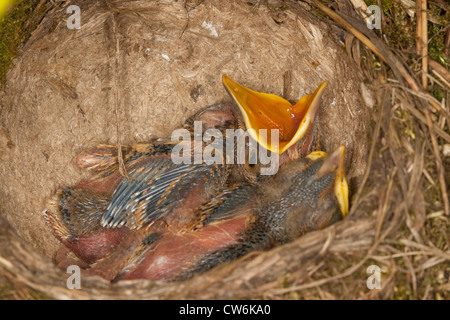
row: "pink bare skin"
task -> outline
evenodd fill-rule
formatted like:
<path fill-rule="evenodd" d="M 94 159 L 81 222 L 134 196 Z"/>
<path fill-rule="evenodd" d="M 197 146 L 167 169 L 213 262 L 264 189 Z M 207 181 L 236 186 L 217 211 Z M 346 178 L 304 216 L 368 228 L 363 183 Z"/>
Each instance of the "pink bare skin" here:
<path fill-rule="evenodd" d="M 138 263 L 127 266 L 117 280 L 147 279 L 156 280 L 169 280 L 186 271 L 202 257 L 217 250 L 237 243 L 240 235 L 250 224 L 251 218 L 250 214 L 243 214 L 235 218 L 209 225 L 195 231 L 189 231 L 183 234 L 166 233 L 163 238 L 150 246 L 144 254 L 143 258 L 138 260 Z"/>

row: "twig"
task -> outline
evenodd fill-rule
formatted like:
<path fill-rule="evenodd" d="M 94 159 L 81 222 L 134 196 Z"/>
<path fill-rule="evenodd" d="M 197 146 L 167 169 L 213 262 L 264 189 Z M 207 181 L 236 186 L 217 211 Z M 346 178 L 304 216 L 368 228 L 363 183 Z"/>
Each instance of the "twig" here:
<path fill-rule="evenodd" d="M 378 49 L 369 38 L 368 38 L 362 33 L 354 27 L 348 21 L 332 10 L 317 0 L 313 0 L 313 2 L 318 8 L 324 12 L 331 18 L 341 25 L 350 32 L 357 38 L 373 52 L 380 58 L 383 62 L 388 63 L 387 59 L 385 57 Z"/>
<path fill-rule="evenodd" d="M 46 1 L 47 0 L 40 0 L 39 4 L 35 7 L 34 12 L 34 13 L 39 12 L 39 11 L 43 4 L 44 5 Z"/>
<path fill-rule="evenodd" d="M 387 260 L 393 258 L 402 258 L 406 256 L 412 256 L 421 255 L 432 256 L 435 254 L 433 253 L 434 252 L 421 250 L 422 251 L 415 251 L 405 252 L 387 255 L 385 256 L 378 256 L 372 255 L 374 256 L 370 257 L 376 260 L 381 261 Z"/>
<path fill-rule="evenodd" d="M 412 114 L 415 117 L 422 122 L 422 123 L 427 124 L 427 121 L 424 115 L 412 105 L 410 103 L 406 103 L 404 104 L 403 104 Z M 450 143 L 450 136 L 447 132 L 443 130 L 438 127 L 434 127 L 434 131 L 440 136 L 448 142 Z M 405 90 L 407 91 L 406 87 Z"/>
<path fill-rule="evenodd" d="M 400 241 L 403 245 L 416 248 L 421 250 L 428 251 L 434 255 L 442 258 L 448 260 L 450 260 L 450 251 L 442 251 L 436 248 L 430 247 L 426 245 L 421 244 L 405 239 L 401 239 Z"/>
<path fill-rule="evenodd" d="M 380 134 L 382 120 L 385 111 L 384 110 L 386 104 L 389 99 L 387 96 L 388 94 L 386 89 L 381 102 L 382 107 L 379 117 L 377 121 L 372 140 L 372 142 L 369 153 L 366 171 L 363 178 L 355 197 L 355 200 L 350 211 L 350 215 L 354 213 L 360 202 L 362 193 L 365 185 L 369 177 L 371 169 L 374 156 L 375 148 L 377 141 L 378 143 L 378 138 Z"/>
<path fill-rule="evenodd" d="M 376 35 L 358 20 L 340 13 L 338 14 L 323 4 L 318 0 L 312 0 L 315 6 L 316 6 L 348 31 L 350 32 L 372 51 L 376 55 L 384 62 L 390 66 L 399 79 L 403 78 L 414 91 L 420 91 L 420 87 L 415 80 L 409 73 L 403 64 L 393 52 L 388 48 L 385 45 Z M 359 30 L 355 27 L 360 26 Z"/>
<path fill-rule="evenodd" d="M 450 83 L 446 81 L 446 79 L 439 73 L 434 69 L 432 69 L 432 73 L 442 82 L 442 85 L 441 83 L 437 82 L 436 83 L 442 86 L 443 83 L 448 89 L 449 87 L 450 89 Z M 433 81 L 436 78 L 432 78 Z M 445 89 L 447 88 L 445 88 L 443 88 Z"/>
<path fill-rule="evenodd" d="M 416 39 L 419 41 L 416 41 L 416 50 L 418 55 L 420 55 L 421 51 L 421 46 L 420 39 L 422 32 L 421 27 L 422 29 L 422 25 L 421 21 L 422 17 L 420 13 L 421 5 L 421 4 L 420 0 L 416 0 L 415 2 L 416 18 Z"/>
<path fill-rule="evenodd" d="M 335 276 L 334 277 L 326 278 L 316 281 L 304 284 L 281 289 L 276 289 L 270 292 L 270 294 L 277 295 L 288 293 L 294 291 L 298 291 L 310 288 L 318 287 L 324 284 L 349 276 L 359 269 L 370 257 L 371 252 L 375 249 L 371 248 L 365 258 L 361 260 L 356 264 L 346 270 L 346 271 Z"/>
<path fill-rule="evenodd" d="M 429 114 L 428 110 L 425 110 L 425 115 L 429 129 L 433 150 L 435 156 L 437 169 L 439 176 L 440 187 L 442 194 L 442 200 L 444 204 L 444 210 L 446 215 L 450 215 L 450 208 L 447 190 L 447 186 L 444 173 L 442 161 L 440 155 L 436 137 L 434 134 L 434 127 Z"/>
<path fill-rule="evenodd" d="M 390 197 L 394 180 L 394 178 L 396 175 L 397 171 L 397 167 L 394 167 L 393 172 L 391 175 L 391 178 L 388 185 L 384 201 L 381 209 L 381 213 L 379 214 L 379 218 L 377 223 L 377 227 L 376 231 L 375 240 L 376 242 L 379 238 L 380 234 L 382 225 L 387 212 Z"/>
<path fill-rule="evenodd" d="M 417 20 L 417 39 L 418 37 L 417 46 L 418 54 L 422 59 L 422 85 L 426 90 L 428 82 L 427 74 L 428 70 L 428 37 L 427 14 L 427 0 L 416 0 Z"/>
<path fill-rule="evenodd" d="M 444 109 L 438 101 L 432 96 L 429 93 L 421 91 L 415 91 L 404 86 L 397 84 L 389 84 L 395 87 L 401 88 L 415 96 L 427 101 L 434 110 L 440 112 L 447 120 L 450 124 L 450 114 L 448 110 Z M 447 134 L 442 137 L 450 137 L 448 134 Z"/>
<path fill-rule="evenodd" d="M 430 68 L 436 73 L 437 73 L 439 78 L 443 81 L 450 91 L 450 72 L 447 70 L 440 64 L 433 59 L 431 58 L 428 59 L 428 60 Z"/>

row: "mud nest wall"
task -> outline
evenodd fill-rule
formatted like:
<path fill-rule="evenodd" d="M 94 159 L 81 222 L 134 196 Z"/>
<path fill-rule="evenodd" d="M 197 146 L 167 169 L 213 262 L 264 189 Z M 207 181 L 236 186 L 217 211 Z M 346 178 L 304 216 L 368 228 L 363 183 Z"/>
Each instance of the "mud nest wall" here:
<path fill-rule="evenodd" d="M 289 250 L 302 251 L 305 257 L 320 252 L 331 231 L 313 233 L 301 240 L 304 246 L 295 243 L 240 261 L 241 267 L 226 266 L 179 286 L 143 282 L 110 285 L 99 279 L 90 279 L 82 284 L 93 291 L 73 292 L 65 288 L 66 274 L 51 265 L 51 260 L 58 245 L 41 215 L 47 199 L 59 188 L 73 184 L 87 177 L 75 164 L 75 156 L 85 148 L 101 143 L 131 144 L 159 137 L 166 137 L 189 116 L 208 105 L 231 100 L 222 86 L 221 75 L 226 74 L 249 88 L 281 95 L 292 101 L 312 91 L 324 80 L 328 81 L 320 111 L 321 149 L 329 151 L 342 144 L 346 145 L 347 174 L 353 194 L 365 171 L 368 153 L 368 124 L 370 120 L 371 99 L 362 99 L 368 92 L 359 69 L 343 48 L 340 29 L 320 21 L 302 8 L 270 10 L 267 6 L 253 7 L 242 1 L 205 1 L 195 5 L 189 5 L 180 1 L 86 1 L 71 2 L 50 11 L 25 45 L 8 76 L 7 86 L 1 95 L 0 124 L 0 212 L 9 222 L 2 222 L 2 237 L 11 237 L 13 257 L 3 257 L 18 270 L 12 276 L 55 297 L 92 297 L 95 291 L 102 297 L 124 297 L 126 288 L 135 290 L 143 297 L 179 297 L 184 294 L 208 297 L 204 290 L 223 275 L 227 268 L 241 268 L 236 278 L 229 281 L 228 287 L 237 290 L 223 291 L 215 297 L 253 296 L 242 292 L 242 286 L 254 276 L 252 266 L 262 263 L 265 267 L 258 276 L 257 283 L 272 282 L 275 276 L 294 270 L 302 261 L 287 259 Z M 350 237 L 364 231 L 366 236 L 374 230 L 370 223 L 352 226 L 350 221 L 331 229 L 334 235 L 337 231 L 343 242 L 339 245 L 368 245 L 367 240 L 354 244 Z M 72 3 L 81 8 L 81 29 L 68 30 L 66 9 Z M 281 270 L 271 276 L 273 267 Z M 283 264 L 278 260 L 284 256 Z"/>

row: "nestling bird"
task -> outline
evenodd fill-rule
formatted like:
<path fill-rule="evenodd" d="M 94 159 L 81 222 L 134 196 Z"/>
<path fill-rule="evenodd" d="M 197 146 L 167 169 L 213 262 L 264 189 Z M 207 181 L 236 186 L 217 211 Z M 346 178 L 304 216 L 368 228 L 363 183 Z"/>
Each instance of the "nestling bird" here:
<path fill-rule="evenodd" d="M 81 260 L 80 264 L 91 267 L 107 278 L 114 278 L 114 274 L 137 257 L 141 249 L 161 240 L 160 234 L 165 234 L 163 243 L 167 243 L 168 234 L 187 235 L 193 231 L 192 237 L 208 234 L 217 241 L 204 242 L 211 249 L 221 248 L 227 239 L 220 240 L 220 235 L 227 237 L 222 231 L 231 228 L 230 233 L 243 231 L 247 224 L 245 215 L 231 221 L 222 221 L 215 214 L 216 223 L 220 225 L 220 231 L 211 222 L 204 204 L 213 208 L 235 192 L 229 185 L 229 175 L 233 175 L 233 184 L 247 183 L 244 189 L 248 189 L 260 179 L 260 167 L 245 163 L 239 166 L 226 164 L 225 157 L 222 165 L 212 164 L 174 164 L 170 156 L 175 142 L 168 140 L 160 140 L 119 150 L 114 145 L 101 145 L 82 152 L 77 158 L 77 163 L 80 167 L 99 172 L 96 176 L 75 186 L 61 190 L 49 201 L 45 215 L 58 239 Z M 194 121 L 203 121 L 203 135 L 207 129 L 219 129 L 223 136 L 226 129 L 249 128 L 256 130 L 256 135 L 249 134 L 263 147 L 280 154 L 280 165 L 303 156 L 315 149 L 317 142 L 317 112 L 321 96 L 326 83 L 321 84 L 314 94 L 304 97 L 294 106 L 280 97 L 253 91 L 237 84 L 224 75 L 223 83 L 238 105 L 222 104 L 209 107 L 188 119 L 184 126 L 194 139 Z M 259 129 L 277 129 L 281 132 L 279 148 L 274 142 L 259 135 Z M 123 177 L 119 169 L 119 159 L 121 152 L 128 177 Z M 175 242 L 171 250 L 180 250 Z"/>
<path fill-rule="evenodd" d="M 206 271 L 224 262 L 232 260 L 255 250 L 265 250 L 275 245 L 289 242 L 310 231 L 324 228 L 342 219 L 348 212 L 348 187 L 344 172 L 344 145 L 327 155 L 323 152 L 313 152 L 305 158 L 298 159 L 285 164 L 275 176 L 267 177 L 264 182 L 256 186 L 248 183 L 242 184 L 203 207 L 199 213 L 202 223 L 192 230 L 181 234 L 168 231 L 149 235 L 152 241 L 144 240 L 115 280 L 130 279 L 176 280 L 189 278 L 200 272 Z"/>
<path fill-rule="evenodd" d="M 88 265 L 102 258 L 120 243 L 129 230 L 150 224 L 148 220 L 156 216 L 159 227 L 164 228 L 169 224 L 174 227 L 178 224 L 183 224 L 183 217 L 188 216 L 190 208 L 198 207 L 216 193 L 220 192 L 228 177 L 229 166 L 189 165 L 175 165 L 171 159 L 171 152 L 175 142 L 168 140 L 155 140 L 150 143 L 136 145 L 131 148 L 122 147 L 123 159 L 129 178 L 124 177 L 119 170 L 119 151 L 116 145 L 102 145 L 83 151 L 77 158 L 77 164 L 82 168 L 97 172 L 95 176 L 74 186 L 58 191 L 48 202 L 44 215 L 57 238 L 79 258 Z M 185 128 L 189 129 L 194 120 L 202 121 L 205 131 L 209 128 L 234 128 L 236 121 L 232 113 L 233 106 L 229 104 L 217 104 L 197 113 L 186 121 Z"/>

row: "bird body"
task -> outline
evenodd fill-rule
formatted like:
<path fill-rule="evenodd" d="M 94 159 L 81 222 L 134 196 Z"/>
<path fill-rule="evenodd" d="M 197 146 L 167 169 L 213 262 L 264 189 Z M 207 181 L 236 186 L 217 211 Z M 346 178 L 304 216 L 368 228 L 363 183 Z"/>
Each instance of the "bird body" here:
<path fill-rule="evenodd" d="M 230 169 L 228 165 L 219 166 L 202 164 L 198 165 L 177 165 L 170 160 L 174 141 L 160 139 L 150 143 L 137 145 L 130 148 L 122 147 L 123 161 L 128 178 L 123 176 L 119 169 L 119 159 L 120 155 L 117 145 L 99 145 L 81 152 L 76 161 L 80 167 L 97 173 L 94 176 L 73 186 L 58 191 L 47 203 L 47 209 L 44 214 L 56 237 L 84 263 L 91 263 L 106 256 L 120 242 L 129 229 L 143 228 L 155 223 L 161 228 L 169 225 L 173 228 L 177 226 L 183 227 L 188 220 L 189 213 L 217 193 L 220 193 L 227 179 Z M 186 121 L 184 127 L 191 131 L 191 123 L 196 119 L 202 120 L 205 124 L 204 128 L 234 128 L 236 119 L 232 114 L 230 104 L 218 104 L 202 110 Z"/>
<path fill-rule="evenodd" d="M 326 83 L 322 84 L 314 93 L 303 98 L 294 106 L 289 104 L 286 115 L 280 116 L 271 109 L 279 101 L 287 108 L 287 101 L 250 90 L 224 76 L 224 85 L 237 104 L 224 103 L 208 107 L 188 119 L 180 130 L 189 137 L 189 141 L 176 141 L 165 139 L 154 140 L 149 143 L 119 148 L 114 145 L 100 145 L 83 151 L 76 160 L 80 167 L 96 173 L 93 177 L 74 186 L 60 190 L 48 202 L 45 216 L 55 235 L 86 269 L 87 274 L 98 275 L 110 280 L 145 278 L 166 280 L 183 279 L 254 250 L 266 249 L 275 243 L 284 243 L 308 231 L 324 227 L 337 219 L 331 219 L 329 208 L 310 206 L 320 202 L 321 194 L 312 192 L 303 180 L 316 175 L 318 169 L 307 169 L 310 165 L 319 168 L 325 157 L 316 155 L 317 159 L 303 158 L 316 149 L 318 137 L 317 126 L 319 101 Z M 253 164 L 250 149 L 245 150 L 246 160 L 241 164 L 229 163 L 230 155 L 215 149 L 210 153 L 222 160 L 219 164 L 202 161 L 174 163 L 173 158 L 174 149 L 183 150 L 193 159 L 203 154 L 212 140 L 207 136 L 214 132 L 226 137 L 227 130 L 245 129 L 280 130 L 281 144 L 260 134 L 249 135 L 272 155 L 276 153 L 281 172 L 265 177 L 261 163 Z M 296 205 L 307 206 L 299 216 L 286 213 Z M 324 186 L 322 190 L 330 190 L 335 196 L 333 201 L 346 195 L 337 193 L 341 189 Z M 61 254 L 58 261 L 61 266 L 74 261 Z M 232 140 L 233 157 L 237 157 L 237 142 Z M 201 130 L 197 131 L 197 121 L 201 122 Z"/>
<path fill-rule="evenodd" d="M 141 278 L 159 280 L 186 279 L 200 272 L 206 271 L 220 264 L 237 258 L 255 250 L 265 250 L 275 245 L 289 242 L 312 230 L 319 230 L 342 219 L 347 213 L 347 208 L 339 206 L 341 202 L 347 201 L 345 195 L 337 194 L 335 186 L 343 183 L 346 189 L 346 182 L 342 167 L 344 156 L 344 147 L 342 146 L 329 155 L 321 154 L 316 158 L 304 158 L 295 160 L 282 167 L 277 175 L 270 177 L 256 187 L 248 183 L 242 184 L 212 203 L 204 206 L 198 214 L 203 217 L 202 224 L 183 234 L 167 231 L 158 235 L 158 241 L 139 247 L 138 254 L 118 275 L 116 280 Z"/>

